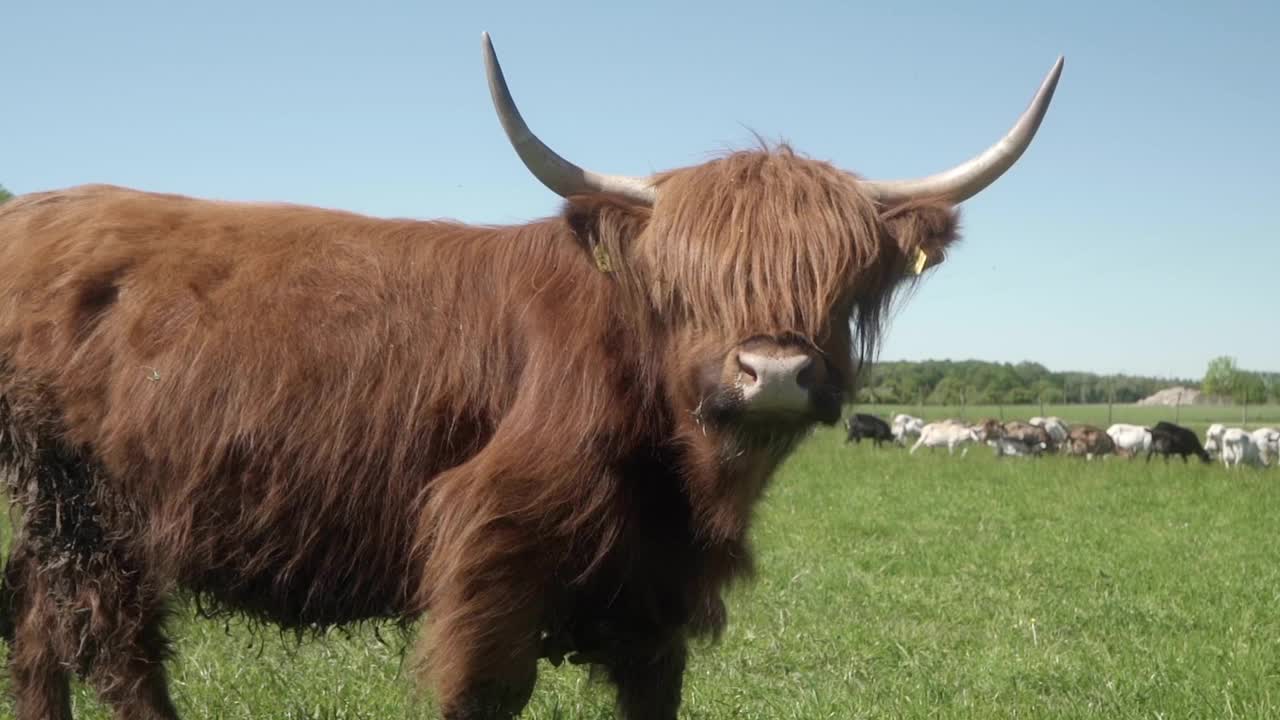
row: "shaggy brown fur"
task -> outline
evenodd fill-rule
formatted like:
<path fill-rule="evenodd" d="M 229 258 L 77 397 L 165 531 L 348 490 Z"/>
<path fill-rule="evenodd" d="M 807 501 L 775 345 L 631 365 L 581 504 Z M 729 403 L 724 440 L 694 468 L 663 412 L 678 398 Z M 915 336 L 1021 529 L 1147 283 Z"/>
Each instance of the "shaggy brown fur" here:
<path fill-rule="evenodd" d="M 25 196 L 0 207 L 0 458 L 15 470 L 10 491 L 24 522 L 4 576 L 18 718 L 67 717 L 67 672 L 83 674 L 124 717 L 175 717 L 165 689 L 161 624 L 166 599 L 181 587 L 222 608 L 298 630 L 372 619 L 429 619 L 417 665 L 448 718 L 504 717 L 524 707 L 541 657 L 598 664 L 616 686 L 625 718 L 675 718 L 689 638 L 718 634 L 725 622 L 721 591 L 752 569 L 747 537 L 753 507 L 774 469 L 815 418 L 761 425 L 720 420 L 704 411 L 706 383 L 742 343 L 757 337 L 810 349 L 824 361 L 818 395 L 837 406 L 877 338 L 883 311 L 917 247 L 936 265 L 956 235 L 955 209 L 941 202 L 877 208 L 849 175 L 783 148 L 738 153 L 664 175 L 652 209 L 607 196 L 570 198 L 562 215 L 512 228 L 371 218 L 342 212 L 289 206 L 220 203 L 99 186 Z"/>

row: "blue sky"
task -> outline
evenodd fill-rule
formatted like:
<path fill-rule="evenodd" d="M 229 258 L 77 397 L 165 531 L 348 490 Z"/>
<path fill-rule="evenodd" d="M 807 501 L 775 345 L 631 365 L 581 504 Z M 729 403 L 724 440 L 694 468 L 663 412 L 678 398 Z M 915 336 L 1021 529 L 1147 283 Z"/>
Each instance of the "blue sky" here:
<path fill-rule="evenodd" d="M 489 30 L 515 96 L 532 128 L 562 154 L 600 171 L 636 174 L 687 164 L 752 142 L 751 130 L 870 177 L 913 176 L 947 167 L 984 148 L 1009 127 L 1060 52 L 1067 62 L 1053 106 L 1034 144 L 1013 171 L 963 207 L 965 242 L 893 318 L 882 359 L 967 358 L 1040 361 L 1052 368 L 1199 377 L 1211 356 L 1230 353 L 1247 368 L 1280 369 L 1280 223 L 1275 215 L 1280 159 L 1280 85 L 1273 51 L 1280 3 L 1202 3 L 1184 8 L 1157 2 L 954 3 L 548 2 L 539 3 L 279 2 L 233 0 L 199 3 L 117 1 L 9 4 L 0 17 L 0 183 L 17 193 L 96 181 L 218 198 L 293 201 L 387 216 L 516 222 L 554 213 L 560 202 L 522 167 L 500 131 L 484 82 L 479 33 Z"/>

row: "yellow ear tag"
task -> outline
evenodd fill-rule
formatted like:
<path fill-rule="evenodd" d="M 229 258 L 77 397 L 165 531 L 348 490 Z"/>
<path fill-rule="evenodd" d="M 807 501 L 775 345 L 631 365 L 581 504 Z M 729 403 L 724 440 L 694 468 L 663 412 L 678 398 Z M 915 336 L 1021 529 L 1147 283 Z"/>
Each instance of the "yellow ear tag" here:
<path fill-rule="evenodd" d="M 911 266 L 912 274 L 917 275 L 921 274 L 927 261 L 927 255 L 921 250 L 918 247 L 915 251 L 915 255 Z"/>
<path fill-rule="evenodd" d="M 614 271 L 609 255 L 603 244 L 598 244 L 594 246 L 593 254 L 597 268 L 602 272 L 609 273 Z"/>

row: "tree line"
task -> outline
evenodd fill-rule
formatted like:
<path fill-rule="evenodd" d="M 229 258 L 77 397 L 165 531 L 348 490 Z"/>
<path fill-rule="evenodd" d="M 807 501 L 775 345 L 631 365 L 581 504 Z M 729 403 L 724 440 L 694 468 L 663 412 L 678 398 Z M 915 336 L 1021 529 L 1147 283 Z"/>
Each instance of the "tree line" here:
<path fill-rule="evenodd" d="M 1243 370 L 1239 368 L 1234 357 L 1221 356 L 1211 360 L 1206 371 L 1202 384 L 1202 391 L 1210 395 L 1229 399 L 1238 404 L 1261 403 L 1269 400 L 1280 403 L 1280 373 Z"/>
<path fill-rule="evenodd" d="M 1075 371 L 1054 372 L 1036 362 L 1002 363 L 973 360 L 940 360 L 884 362 L 873 365 L 864 377 L 857 401 L 863 403 L 950 405 L 973 404 L 977 405 L 1051 403 L 1133 403 L 1160 390 L 1175 386 L 1197 389 L 1226 401 L 1259 403 L 1280 401 L 1280 373 L 1240 371 L 1232 358 L 1211 361 L 1205 380 L 1189 378 L 1167 378 L 1122 374 L 1103 374 Z"/>

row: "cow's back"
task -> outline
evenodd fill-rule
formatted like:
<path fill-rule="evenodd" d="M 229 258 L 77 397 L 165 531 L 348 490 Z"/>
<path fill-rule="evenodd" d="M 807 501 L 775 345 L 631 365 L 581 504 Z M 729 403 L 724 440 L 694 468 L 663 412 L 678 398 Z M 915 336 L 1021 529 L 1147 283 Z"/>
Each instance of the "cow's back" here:
<path fill-rule="evenodd" d="M 487 440 L 515 388 L 520 338 L 497 309 L 521 288 L 515 266 L 534 273 L 540 263 L 533 248 L 485 257 L 480 251 L 511 239 L 447 224 L 376 220 L 340 212 L 287 206 L 219 203 L 98 186 L 18 198 L 0 209 L 0 395 L 9 462 L 31 464 L 55 450 L 81 465 L 96 495 L 129 511 L 99 513 L 95 532 L 128 537 L 162 569 L 196 587 L 293 625 L 391 612 L 405 603 L 417 580 L 407 568 L 423 491 L 430 477 L 469 458 Z M 49 504 L 50 498 L 18 497 L 20 504 Z M 34 438 L 19 447 L 12 438 Z"/>

